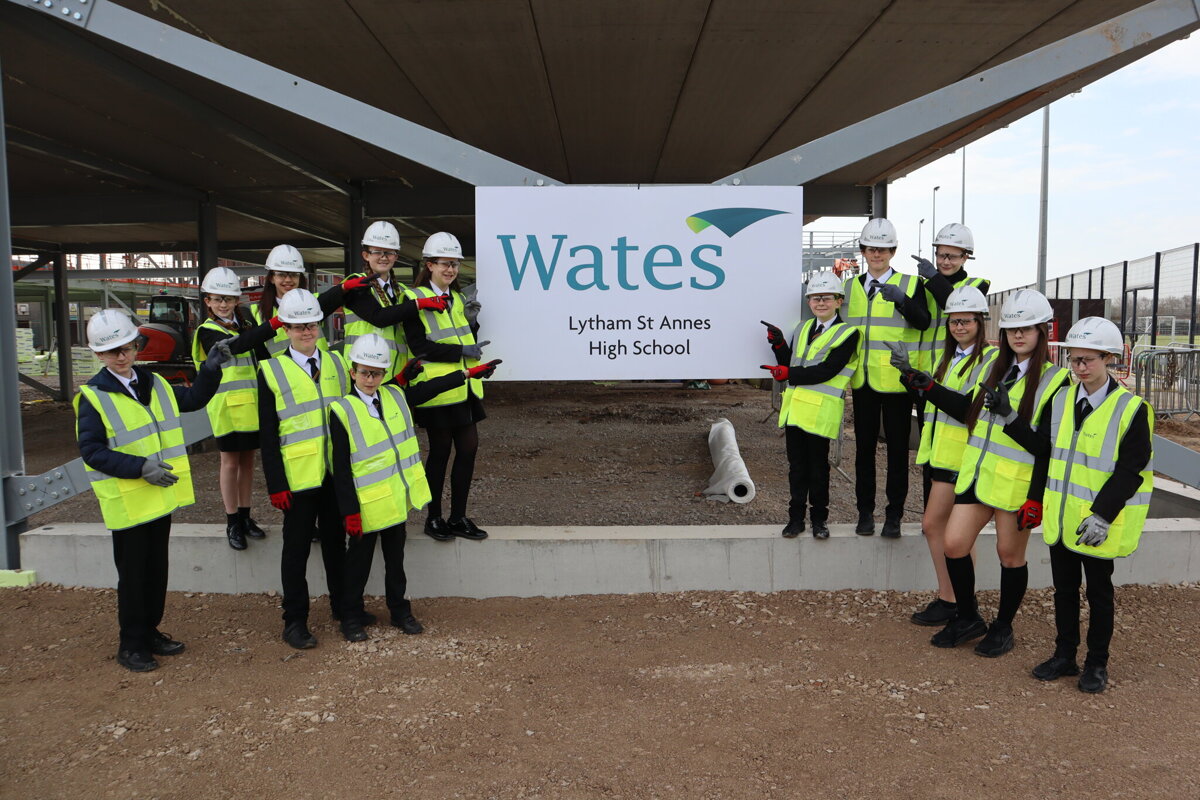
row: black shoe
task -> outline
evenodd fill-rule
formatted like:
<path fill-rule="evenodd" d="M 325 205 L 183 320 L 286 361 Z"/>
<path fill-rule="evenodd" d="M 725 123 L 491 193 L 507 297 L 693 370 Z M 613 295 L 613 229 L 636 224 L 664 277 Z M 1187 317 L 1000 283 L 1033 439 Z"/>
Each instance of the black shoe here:
<path fill-rule="evenodd" d="M 356 621 L 343 623 L 340 628 L 344 638 L 347 642 L 357 642 L 366 641 L 369 637 L 366 631 L 362 625 Z"/>
<path fill-rule="evenodd" d="M 953 618 L 957 611 L 957 603 L 951 603 L 940 598 L 936 598 L 926 606 L 926 608 L 912 614 L 911 621 L 915 624 L 926 626 L 943 626 Z"/>
<path fill-rule="evenodd" d="M 153 655 L 166 656 L 172 656 L 180 654 L 186 649 L 186 645 L 182 642 L 174 640 L 168 635 L 160 632 L 156 632 L 151 635 L 150 646 L 150 651 Z"/>
<path fill-rule="evenodd" d="M 945 627 L 931 638 L 931 644 L 936 647 L 945 648 L 952 648 L 966 642 L 984 635 L 987 631 L 987 627 L 981 618 L 977 616 L 971 619 L 962 619 L 956 615 Z"/>
<path fill-rule="evenodd" d="M 873 515 L 865 512 L 860 512 L 857 524 L 854 532 L 859 535 L 874 535 L 875 530 L 874 527 Z"/>
<path fill-rule="evenodd" d="M 812 526 L 812 534 L 815 539 L 828 539 L 830 535 L 830 531 L 825 521 L 813 521 Z"/>
<path fill-rule="evenodd" d="M 1079 674 L 1079 669 L 1074 659 L 1056 655 L 1034 667 L 1031 675 L 1041 681 L 1052 681 L 1064 676 L 1074 676 Z"/>
<path fill-rule="evenodd" d="M 245 528 L 245 534 L 250 538 L 260 539 L 265 537 L 265 531 L 257 524 L 255 520 L 247 516 L 244 518 Z"/>
<path fill-rule="evenodd" d="M 227 522 L 227 540 L 229 545 L 232 549 L 240 551 L 247 549 L 247 544 L 244 526 L 244 522 L 240 519 L 237 519 L 232 522 Z"/>
<path fill-rule="evenodd" d="M 377 616 L 372 613 L 363 611 L 353 617 L 352 621 L 364 627 L 375 625 L 378 621 Z M 334 620 L 340 623 L 344 621 L 341 612 L 333 611 L 331 613 Z"/>
<path fill-rule="evenodd" d="M 424 527 L 424 533 L 437 541 L 449 541 L 453 539 L 453 535 L 450 531 L 446 522 L 441 516 L 427 518 Z"/>
<path fill-rule="evenodd" d="M 417 635 L 423 633 L 424 629 L 421 623 L 411 614 L 399 619 L 393 618 L 391 624 L 395 627 L 400 628 L 406 635 Z"/>
<path fill-rule="evenodd" d="M 1083 671 L 1078 680 L 1078 688 L 1081 692 L 1088 693 L 1099 693 L 1104 691 L 1107 685 L 1108 679 L 1107 671 L 1105 667 L 1085 664 Z"/>
<path fill-rule="evenodd" d="M 786 538 L 794 538 L 798 536 L 798 534 L 804 532 L 805 528 L 805 523 L 803 519 L 798 520 L 791 520 L 783 529 L 782 536 Z"/>
<path fill-rule="evenodd" d="M 317 645 L 317 639 L 308 629 L 304 622 L 292 622 L 285 626 L 283 633 L 283 640 L 292 647 L 296 649 L 311 649 Z"/>
<path fill-rule="evenodd" d="M 886 518 L 881 531 L 881 536 L 885 538 L 900 538 L 901 534 L 901 524 L 900 517 L 894 517 L 889 515 Z"/>
<path fill-rule="evenodd" d="M 133 672 L 147 672 L 152 671 L 158 668 L 159 664 L 149 653 L 142 651 L 120 650 L 117 654 L 116 660 L 119 665 Z"/>
<path fill-rule="evenodd" d="M 462 517 L 455 520 L 451 520 L 447 523 L 448 529 L 453 535 L 472 540 L 482 540 L 487 538 L 487 532 L 477 527 L 469 518 Z"/>
<path fill-rule="evenodd" d="M 990 658 L 996 658 L 1012 650 L 1015 643 L 1015 639 L 1011 626 L 1001 627 L 994 623 L 988 629 L 986 635 L 974 648 L 976 654 Z"/>

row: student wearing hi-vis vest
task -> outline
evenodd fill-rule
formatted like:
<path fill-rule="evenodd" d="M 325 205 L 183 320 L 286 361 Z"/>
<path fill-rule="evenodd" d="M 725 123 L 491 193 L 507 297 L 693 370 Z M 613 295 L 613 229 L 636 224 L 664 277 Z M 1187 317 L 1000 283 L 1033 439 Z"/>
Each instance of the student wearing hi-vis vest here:
<path fill-rule="evenodd" d="M 855 533 L 873 536 L 876 498 L 876 446 L 882 418 L 886 446 L 885 519 L 881 535 L 898 539 L 908 490 L 908 452 L 913 400 L 900 381 L 900 373 L 890 362 L 890 345 L 899 344 L 912 355 L 913 362 L 918 364 L 922 332 L 930 325 L 930 313 L 921 278 L 896 272 L 891 265 L 898 243 L 895 227 L 887 219 L 870 219 L 860 234 L 860 253 L 868 268 L 865 273 L 845 281 L 845 321 L 859 329 L 860 360 L 851 381 L 856 445 L 855 487 L 858 516 Z"/>
<path fill-rule="evenodd" d="M 906 386 L 923 393 L 930 403 L 967 426 L 968 436 L 954 488 L 954 506 L 947 521 L 944 543 L 946 565 L 957 608 L 945 627 L 931 638 L 932 646 L 950 648 L 982 636 L 974 651 L 979 655 L 995 658 L 1011 650 L 1015 642 L 1012 624 L 1026 591 L 1028 580 L 1026 548 L 1031 529 L 1038 521 L 1028 494 L 1034 467 L 1034 455 L 1012 437 L 1015 421 L 1035 421 L 1069 379 L 1067 371 L 1051 363 L 1047 324 L 1054 316 L 1048 300 L 1035 290 L 1021 289 L 1008 298 L 1001 309 L 999 351 L 986 378 L 966 396 L 939 384 L 928 373 L 910 368 L 903 373 Z M 975 597 L 975 571 L 971 553 L 982 527 L 994 519 L 997 551 L 1001 565 L 1000 592 L 997 614 L 990 626 L 984 624 Z"/>
<path fill-rule="evenodd" d="M 394 352 L 385 338 L 372 332 L 358 337 L 349 351 L 350 371 L 354 386 L 346 396 L 333 402 L 329 407 L 330 461 L 338 505 L 349 541 L 345 559 L 345 574 L 341 612 L 341 630 L 346 641 L 356 642 L 368 639 L 363 593 L 371 568 L 376 539 L 383 552 L 385 597 L 392 625 L 411 635 L 421 634 L 423 627 L 413 614 L 410 601 L 405 597 L 407 585 L 403 564 L 407 515 L 429 503 L 430 496 L 408 402 L 418 403 L 472 379 L 489 377 L 500 362 L 496 361 L 466 370 L 457 371 L 402 389 L 409 375 L 419 374 L 420 366 L 414 361 L 393 384 L 384 384 L 385 376 L 393 366 Z"/>
<path fill-rule="evenodd" d="M 122 311 L 107 308 L 94 315 L 87 325 L 88 345 L 105 366 L 74 396 L 79 450 L 106 525 L 112 533 L 113 553 L 118 576 L 117 595 L 119 642 L 116 661 L 131 672 L 147 672 L 160 666 L 154 657 L 181 654 L 186 646 L 158 629 L 164 614 L 168 575 L 168 545 L 173 511 L 195 501 L 180 413 L 201 409 L 219 388 L 221 366 L 232 358 L 227 342 L 217 342 L 200 368 L 191 388 L 172 387 L 164 378 L 134 365 L 141 337 L 134 322 Z"/>
<path fill-rule="evenodd" d="M 1145 400 L 1129 392 L 1108 375 L 1108 368 L 1124 354 L 1124 340 L 1117 326 L 1103 318 L 1087 317 L 1074 324 L 1065 338 L 1071 368 L 1078 382 L 1059 392 L 1043 410 L 1036 430 L 1020 424 L 1014 433 L 1037 455 L 1029 495 L 1035 514 L 1043 521 L 1043 539 L 1049 546 L 1054 592 L 1056 639 L 1053 656 L 1033 668 L 1033 677 L 1045 681 L 1078 674 L 1078 688 L 1085 693 L 1099 693 L 1107 687 L 1109 652 L 1114 623 L 1113 561 L 1136 551 L 1147 515 L 1153 484 L 1152 459 L 1153 411 Z M 1090 619 L 1086 638 L 1087 650 L 1081 675 L 1075 658 L 1080 641 L 1080 578 L 1085 576 Z"/>
<path fill-rule="evenodd" d="M 478 445 L 477 423 L 486 418 L 482 402 L 484 391 L 482 380 L 470 378 L 467 382 L 414 405 L 414 420 L 427 431 L 429 447 L 425 468 L 431 496 L 424 528 L 426 534 L 438 541 L 449 541 L 456 536 L 473 540 L 484 540 L 488 534 L 465 515 Z M 477 325 L 469 321 L 466 301 L 459 286 L 458 273 L 463 254 L 458 239 L 447 232 L 437 232 L 428 237 L 423 249 L 423 264 L 414 285 L 406 294 L 415 301 L 444 296 L 446 309 L 422 308 L 414 318 L 403 321 L 404 334 L 413 358 L 422 361 L 423 369 L 412 381 L 414 385 L 447 374 L 479 366 L 486 341 L 476 343 Z M 448 518 L 443 517 L 442 495 L 452 448 L 455 454 L 450 476 L 450 512 Z"/>
<path fill-rule="evenodd" d="M 222 366 L 220 387 L 205 408 L 220 452 L 219 484 L 226 517 L 226 533 L 229 546 L 238 551 L 247 549 L 247 537 L 261 539 L 266 534 L 250 515 L 255 452 L 259 447 L 257 397 L 256 349 L 275 336 L 275 331 L 269 324 L 255 325 L 251 314 L 239 306 L 241 290 L 239 277 L 230 269 L 218 266 L 205 274 L 200 290 L 207 312 L 205 320 L 195 331 L 191 352 L 194 364 L 199 368 L 218 341 L 227 341 L 233 358 Z"/>
<path fill-rule="evenodd" d="M 955 502 L 954 488 L 968 439 L 968 431 L 963 423 L 930 403 L 923 405 L 924 419 L 916 461 L 930 477 L 931 483 L 922 520 L 922 529 L 929 549 L 937 580 L 937 596 L 923 609 L 914 613 L 911 618 L 917 625 L 940 626 L 949 622 L 956 610 L 954 590 L 946 568 L 944 542 L 946 527 Z M 997 348 L 987 344 L 985 323 L 988 306 L 983 293 L 973 286 L 965 285 L 954 289 L 945 301 L 945 316 L 940 327 L 943 337 L 933 363 L 932 379 L 947 390 L 964 396 L 972 392 L 990 368 L 998 352 Z M 892 362 L 898 366 L 907 367 L 907 353 L 898 350 Z"/>
<path fill-rule="evenodd" d="M 272 357 L 261 361 L 258 366 L 259 412 L 262 463 L 272 506 L 283 512 L 281 571 L 284 641 L 298 650 L 313 647 L 318 643 L 308 627 L 309 593 L 306 572 L 314 528 L 319 539 L 333 617 L 340 620 L 345 550 L 345 537 L 327 461 L 328 435 L 327 409 L 335 400 L 345 395 L 350 387 L 349 373 L 341 356 L 319 345 L 319 325 L 324 315 L 316 298 L 304 288 L 291 289 L 279 304 L 278 315 L 290 345 Z"/>
<path fill-rule="evenodd" d="M 778 365 L 763 365 L 777 381 L 785 382 L 778 425 L 784 428 L 789 471 L 789 520 L 782 532 L 783 537 L 794 538 L 805 530 L 806 503 L 811 509 L 812 535 L 820 540 L 829 538 L 829 442 L 840 437 L 844 412 L 844 394 L 858 362 L 858 330 L 842 321 L 837 314 L 843 299 L 843 284 L 831 271 L 810 273 L 806 288 L 806 297 L 814 317 L 796 326 L 789 344 L 778 327 L 768 325 L 768 340 L 776 354 Z"/>

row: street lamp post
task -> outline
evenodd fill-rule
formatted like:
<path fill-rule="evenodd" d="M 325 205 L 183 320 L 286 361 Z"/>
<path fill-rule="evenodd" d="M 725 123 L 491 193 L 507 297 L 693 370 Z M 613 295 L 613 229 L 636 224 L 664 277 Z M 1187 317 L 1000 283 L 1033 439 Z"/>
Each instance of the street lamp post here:
<path fill-rule="evenodd" d="M 933 230 L 935 237 L 937 232 L 936 223 L 936 192 L 940 189 L 940 185 L 933 187 L 932 196 L 931 232 Z M 936 261 L 936 252 L 931 244 L 931 260 Z"/>
<path fill-rule="evenodd" d="M 918 226 L 917 249 L 919 253 L 921 248 L 921 243 L 923 242 L 922 235 L 922 230 L 923 224 L 925 220 L 923 218 L 919 220 Z"/>

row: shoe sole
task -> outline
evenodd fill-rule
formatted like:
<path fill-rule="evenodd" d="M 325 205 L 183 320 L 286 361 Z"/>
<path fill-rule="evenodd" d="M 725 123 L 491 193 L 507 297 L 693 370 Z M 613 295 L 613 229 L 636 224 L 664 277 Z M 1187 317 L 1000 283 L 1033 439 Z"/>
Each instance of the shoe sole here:
<path fill-rule="evenodd" d="M 154 671 L 160 667 L 157 663 L 143 667 L 135 667 L 118 662 L 119 666 L 120 666 L 128 671 L 139 674 Z"/>
<path fill-rule="evenodd" d="M 1090 688 L 1085 688 L 1082 684 L 1077 684 L 1077 687 L 1081 692 L 1091 694 L 1096 694 L 1104 692 L 1107 686 L 1106 683 L 1094 689 Z"/>
<path fill-rule="evenodd" d="M 1076 677 L 1081 673 L 1077 667 L 1073 670 L 1064 671 L 1051 676 L 1044 676 L 1040 675 L 1035 671 L 1031 671 L 1031 675 L 1036 679 L 1043 682 L 1051 682 L 1059 679 L 1063 677 Z"/>
<path fill-rule="evenodd" d="M 450 538 L 456 537 L 476 541 L 480 541 L 488 538 L 488 534 L 480 535 L 471 535 L 459 533 L 454 533 Z"/>
<path fill-rule="evenodd" d="M 978 656 L 989 658 L 997 658 L 1011 651 L 1015 645 L 1015 638 L 1011 637 L 1001 644 L 1001 647 L 997 650 L 991 650 L 985 651 L 980 649 L 978 644 L 974 650 Z"/>
<path fill-rule="evenodd" d="M 857 529 L 856 527 L 855 534 L 862 536 L 873 536 L 875 533 L 874 529 L 869 530 Z"/>

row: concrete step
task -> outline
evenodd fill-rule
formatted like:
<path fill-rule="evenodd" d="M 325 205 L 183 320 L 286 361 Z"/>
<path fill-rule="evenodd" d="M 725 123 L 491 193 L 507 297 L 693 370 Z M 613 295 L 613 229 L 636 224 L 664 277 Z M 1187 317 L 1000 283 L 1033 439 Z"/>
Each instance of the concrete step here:
<path fill-rule="evenodd" d="M 416 524 L 410 526 L 405 559 L 411 597 L 461 596 L 470 598 L 722 590 L 754 591 L 863 589 L 928 590 L 935 586 L 928 550 L 918 525 L 906 525 L 900 540 L 856 536 L 850 524 L 831 525 L 831 539 L 817 541 L 807 532 L 796 539 L 782 539 L 779 526 L 505 527 L 488 525 L 489 540 L 438 542 L 426 537 Z M 249 550 L 238 552 L 227 547 L 223 525 L 178 524 L 172 529 L 169 585 L 172 590 L 221 593 L 257 593 L 280 589 L 279 562 L 281 535 L 279 526 L 266 525 L 267 539 L 250 541 Z M 91 587 L 115 587 L 111 534 L 98 523 L 46 526 L 20 535 L 21 563 L 42 582 Z M 1180 583 L 1200 580 L 1200 519 L 1149 519 L 1137 553 L 1117 561 L 1114 579 L 1117 583 Z M 979 589 L 998 589 L 999 571 L 993 531 L 989 525 L 977 544 Z M 1028 546 L 1031 588 L 1051 585 L 1048 552 L 1037 531 Z M 325 592 L 319 549 L 315 544 L 309 562 L 309 589 L 315 596 Z M 382 595 L 382 557 L 377 552 L 367 593 Z"/>

